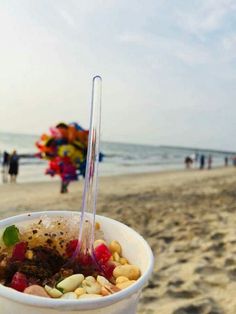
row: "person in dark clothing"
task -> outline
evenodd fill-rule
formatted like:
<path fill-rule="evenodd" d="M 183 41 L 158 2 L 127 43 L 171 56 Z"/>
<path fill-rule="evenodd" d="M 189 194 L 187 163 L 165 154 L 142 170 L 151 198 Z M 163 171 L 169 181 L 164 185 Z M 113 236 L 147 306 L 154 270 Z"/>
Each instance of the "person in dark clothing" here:
<path fill-rule="evenodd" d="M 224 160 L 225 162 L 225 167 L 228 167 L 228 162 L 229 160 L 227 155 Z"/>
<path fill-rule="evenodd" d="M 191 159 L 188 155 L 185 159 L 185 161 L 186 169 L 190 169 L 193 162 L 192 157 Z"/>
<path fill-rule="evenodd" d="M 233 162 L 233 166 L 236 167 L 236 156 L 235 156 L 232 158 Z"/>
<path fill-rule="evenodd" d="M 205 165 L 205 155 L 202 154 L 200 157 L 200 169 L 204 169 Z"/>
<path fill-rule="evenodd" d="M 7 177 L 8 177 L 9 160 L 9 153 L 5 151 L 3 153 L 2 168 L 2 179 L 3 183 L 7 183 L 8 179 Z"/>
<path fill-rule="evenodd" d="M 13 152 L 9 159 L 9 170 L 8 172 L 10 176 L 10 182 L 14 183 L 16 182 L 17 174 L 18 176 L 19 164 L 19 156 L 18 156 L 16 151 L 13 151 Z"/>

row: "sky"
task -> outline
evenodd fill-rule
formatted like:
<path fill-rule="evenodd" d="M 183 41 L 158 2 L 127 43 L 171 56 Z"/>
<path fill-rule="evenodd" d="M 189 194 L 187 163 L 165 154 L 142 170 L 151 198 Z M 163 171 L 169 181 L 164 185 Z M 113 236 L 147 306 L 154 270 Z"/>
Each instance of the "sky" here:
<path fill-rule="evenodd" d="M 76 121 L 88 129 L 92 78 L 96 74 L 102 75 L 103 83 L 102 112 L 102 139 L 110 141 L 140 143 L 158 145 L 162 144 L 221 149 L 236 150 L 235 136 L 236 132 L 236 0 L 89 0 L 85 1 L 77 0 L 0 0 L 0 131 L 39 134 L 45 132 L 59 121 L 71 122 Z"/>

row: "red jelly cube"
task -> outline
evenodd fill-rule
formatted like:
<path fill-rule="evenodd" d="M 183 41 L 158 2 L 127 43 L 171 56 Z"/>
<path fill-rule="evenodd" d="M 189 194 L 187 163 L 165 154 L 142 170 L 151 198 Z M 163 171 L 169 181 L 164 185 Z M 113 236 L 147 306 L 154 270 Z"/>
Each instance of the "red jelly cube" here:
<path fill-rule="evenodd" d="M 86 254 L 80 254 L 78 258 L 79 263 L 84 266 L 88 266 L 93 264 L 93 260 L 90 254 L 88 253 Z"/>
<path fill-rule="evenodd" d="M 105 244 L 102 244 L 98 245 L 95 249 L 95 256 L 98 262 L 103 264 L 107 262 L 110 258 L 112 255 L 110 251 L 106 245 Z"/>
<path fill-rule="evenodd" d="M 99 266 L 101 267 L 101 268 L 104 273 L 105 277 L 108 279 L 112 277 L 113 273 L 113 271 L 115 268 L 116 267 L 114 263 L 110 262 L 108 262 Z"/>
<path fill-rule="evenodd" d="M 77 246 L 78 242 L 78 241 L 79 240 L 75 239 L 73 240 L 72 240 L 67 244 L 66 251 L 67 256 L 71 257 L 73 254 Z"/>
<path fill-rule="evenodd" d="M 23 292 L 28 286 L 27 279 L 25 275 L 19 272 L 16 272 L 13 277 L 11 282 L 10 287 L 18 291 Z"/>
<path fill-rule="evenodd" d="M 11 259 L 14 261 L 23 261 L 25 259 L 25 255 L 27 248 L 27 243 L 25 242 L 19 242 L 21 243 L 17 243 L 14 247 Z"/>

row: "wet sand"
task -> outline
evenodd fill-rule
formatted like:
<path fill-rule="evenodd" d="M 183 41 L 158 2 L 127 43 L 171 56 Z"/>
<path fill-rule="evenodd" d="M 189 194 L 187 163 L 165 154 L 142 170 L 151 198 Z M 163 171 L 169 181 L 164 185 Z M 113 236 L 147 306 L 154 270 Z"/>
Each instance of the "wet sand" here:
<path fill-rule="evenodd" d="M 153 249 L 155 257 L 155 270 L 149 284 L 144 291 L 139 306 L 138 313 L 151 314 L 236 314 L 236 169 L 229 168 L 200 171 L 196 170 L 146 174 L 125 175 L 100 179 L 100 184 L 98 204 L 98 213 L 125 222 L 145 237 Z M 51 183 L 11 184 L 0 186 L 0 218 L 31 211 L 64 209 L 75 210 L 80 208 L 82 193 L 82 182 L 71 184 L 69 193 L 65 195 L 60 195 L 58 182 Z"/>

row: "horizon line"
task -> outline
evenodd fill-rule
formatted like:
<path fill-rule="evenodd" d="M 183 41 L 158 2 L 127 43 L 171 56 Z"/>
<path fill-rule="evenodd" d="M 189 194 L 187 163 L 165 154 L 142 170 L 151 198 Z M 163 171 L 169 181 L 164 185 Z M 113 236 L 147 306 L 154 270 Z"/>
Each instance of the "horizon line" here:
<path fill-rule="evenodd" d="M 160 144 L 141 143 L 123 142 L 119 140 L 117 141 L 105 140 L 107 139 L 101 141 L 103 142 L 114 143 L 118 144 L 133 145 L 139 145 L 153 147 L 158 148 L 156 147 L 165 148 L 171 148 L 183 150 L 200 151 L 205 151 L 217 153 L 236 154 L 236 151 L 231 151 L 226 149 L 207 148 L 203 148 L 178 145 Z M 25 133 L 18 132 L 6 131 L 0 130 L 0 134 L 10 134 L 14 135 L 31 136 L 40 136 L 39 134 Z"/>

